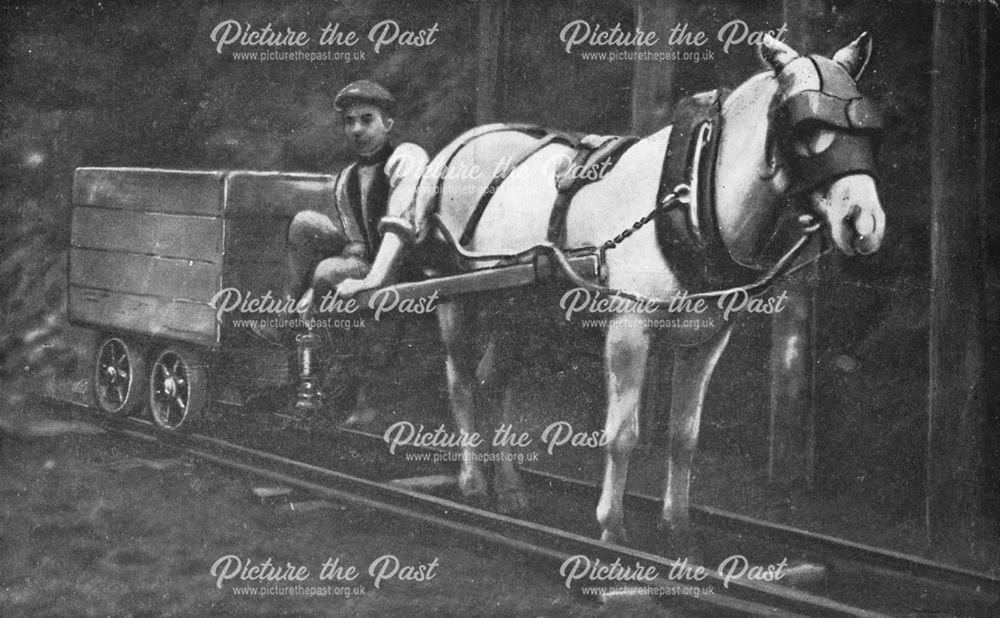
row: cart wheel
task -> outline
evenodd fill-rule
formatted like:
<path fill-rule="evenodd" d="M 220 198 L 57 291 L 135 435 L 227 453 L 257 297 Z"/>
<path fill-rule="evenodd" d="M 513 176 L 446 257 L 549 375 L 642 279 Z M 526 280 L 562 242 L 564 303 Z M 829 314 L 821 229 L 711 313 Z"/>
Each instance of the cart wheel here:
<path fill-rule="evenodd" d="M 161 428 L 173 431 L 190 424 L 205 411 L 210 400 L 207 368 L 199 354 L 190 349 L 179 347 L 168 347 L 160 351 L 151 369 L 149 387 L 150 399 L 150 410 L 155 424 Z"/>
<path fill-rule="evenodd" d="M 126 415 L 135 411 L 143 401 L 145 389 L 146 365 L 142 350 L 135 344 L 119 337 L 108 337 L 101 343 L 95 355 L 93 379 L 93 388 L 96 404 L 105 412 L 116 415 Z"/>

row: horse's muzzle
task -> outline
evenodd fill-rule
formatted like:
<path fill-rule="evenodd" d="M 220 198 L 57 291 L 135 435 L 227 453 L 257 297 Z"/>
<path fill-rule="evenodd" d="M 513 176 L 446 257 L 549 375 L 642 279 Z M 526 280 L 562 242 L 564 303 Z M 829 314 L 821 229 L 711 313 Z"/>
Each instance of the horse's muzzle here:
<path fill-rule="evenodd" d="M 867 255 L 875 252 L 879 247 L 881 239 L 877 229 L 877 221 L 874 214 L 862 210 L 860 206 L 854 205 L 845 219 L 845 224 L 850 228 L 852 236 L 852 247 L 858 255 Z"/>

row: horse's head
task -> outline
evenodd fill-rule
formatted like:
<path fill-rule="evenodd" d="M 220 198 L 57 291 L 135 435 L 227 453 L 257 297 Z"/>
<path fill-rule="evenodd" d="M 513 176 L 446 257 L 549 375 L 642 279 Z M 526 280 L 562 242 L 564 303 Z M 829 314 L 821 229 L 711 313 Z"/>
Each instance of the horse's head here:
<path fill-rule="evenodd" d="M 885 217 L 877 194 L 875 153 L 881 129 L 880 113 L 859 91 L 856 84 L 871 54 L 871 38 L 864 34 L 829 58 L 800 55 L 786 44 L 766 36 L 760 46 L 761 56 L 771 70 L 756 75 L 733 91 L 723 106 L 724 129 L 718 159 L 719 172 L 716 190 L 719 227 L 732 257 L 745 264 L 758 263 L 764 246 L 773 233 L 778 206 L 790 198 L 798 208 L 821 219 L 830 238 L 840 250 L 849 255 L 872 253 L 879 248 L 884 232 Z"/>
<path fill-rule="evenodd" d="M 816 56 L 801 56 L 787 45 L 767 36 L 760 45 L 761 56 L 773 71 L 778 86 L 768 110 L 769 128 L 767 155 L 774 180 L 789 195 L 800 199 L 801 206 L 822 218 L 835 245 L 846 254 L 869 254 L 879 249 L 884 231 L 885 217 L 877 194 L 875 153 L 882 125 L 879 112 L 872 102 L 861 94 L 856 85 L 871 56 L 871 37 L 866 33 L 834 54 L 832 59 Z"/>

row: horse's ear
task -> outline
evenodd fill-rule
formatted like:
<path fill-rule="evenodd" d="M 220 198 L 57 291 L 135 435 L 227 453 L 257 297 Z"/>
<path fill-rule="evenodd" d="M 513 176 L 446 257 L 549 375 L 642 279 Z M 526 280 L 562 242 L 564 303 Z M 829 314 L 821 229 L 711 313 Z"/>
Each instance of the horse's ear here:
<path fill-rule="evenodd" d="M 792 48 L 768 34 L 766 34 L 759 45 L 759 52 L 762 59 L 773 69 L 776 74 L 781 73 L 782 69 L 790 62 L 799 56 Z"/>
<path fill-rule="evenodd" d="M 862 75 L 872 53 L 872 40 L 869 32 L 864 32 L 858 38 L 848 45 L 836 52 L 832 59 L 844 68 L 851 77 L 857 82 Z"/>

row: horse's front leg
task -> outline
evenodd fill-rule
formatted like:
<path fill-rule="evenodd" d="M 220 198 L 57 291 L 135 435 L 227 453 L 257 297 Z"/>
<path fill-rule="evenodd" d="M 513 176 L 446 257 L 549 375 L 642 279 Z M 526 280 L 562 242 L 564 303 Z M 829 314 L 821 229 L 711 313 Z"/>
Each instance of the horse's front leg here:
<path fill-rule="evenodd" d="M 679 348 L 676 355 L 672 385 L 672 398 L 668 429 L 668 455 L 667 478 L 663 507 L 661 525 L 667 532 L 670 545 L 676 549 L 689 549 L 692 545 L 689 508 L 689 493 L 692 462 L 698 438 L 701 412 L 707 387 L 715 367 L 728 342 L 732 329 L 730 325 L 708 341 L 696 346 Z"/>
<path fill-rule="evenodd" d="M 529 495 L 514 465 L 513 449 L 509 443 L 503 443 L 497 447 L 498 460 L 494 466 L 494 489 L 497 501 L 497 509 L 500 513 L 509 514 L 524 514 L 530 509 L 530 500 Z M 509 383 L 504 389 L 501 410 L 502 414 L 501 419 L 502 424 L 512 426 L 514 419 L 513 409 L 514 387 Z"/>
<path fill-rule="evenodd" d="M 622 542 L 627 539 L 623 523 L 623 497 L 626 487 L 629 459 L 638 441 L 638 409 L 643 385 L 650 342 L 650 336 L 643 327 L 634 326 L 644 318 L 638 314 L 624 314 L 614 318 L 608 328 L 605 345 L 605 355 L 608 403 L 608 411 L 604 432 L 606 460 L 601 496 L 597 508 L 597 519 L 602 528 L 602 540 L 612 542 Z"/>
<path fill-rule="evenodd" d="M 457 430 L 470 435 L 475 433 L 474 403 L 475 373 L 477 356 L 475 345 L 475 303 L 469 300 L 456 300 L 439 304 L 437 315 L 446 352 L 446 370 L 450 401 Z M 486 481 L 476 456 L 476 449 L 467 440 L 463 442 L 458 485 L 464 496 L 485 499 L 488 490 Z"/>
<path fill-rule="evenodd" d="M 504 425 L 512 427 L 515 420 L 513 380 L 524 363 L 523 355 L 527 345 L 523 330 L 518 328 L 513 320 L 501 318 L 499 325 L 495 327 L 491 339 L 489 361 L 481 361 L 477 375 L 481 390 L 483 407 L 490 409 L 494 430 Z M 529 507 L 528 494 L 513 463 L 514 453 L 509 440 L 493 446 L 497 457 L 494 464 L 494 487 L 498 511 L 505 514 L 518 514 L 526 512 Z"/>

